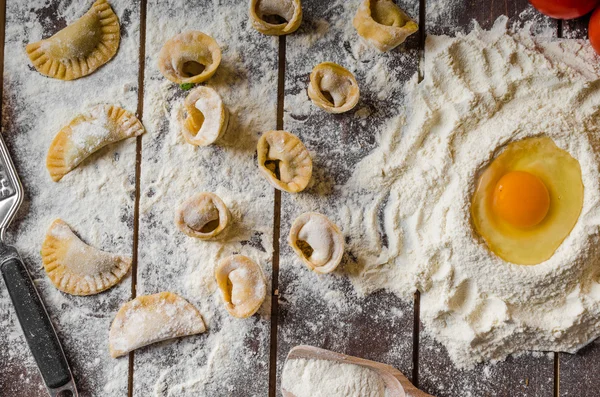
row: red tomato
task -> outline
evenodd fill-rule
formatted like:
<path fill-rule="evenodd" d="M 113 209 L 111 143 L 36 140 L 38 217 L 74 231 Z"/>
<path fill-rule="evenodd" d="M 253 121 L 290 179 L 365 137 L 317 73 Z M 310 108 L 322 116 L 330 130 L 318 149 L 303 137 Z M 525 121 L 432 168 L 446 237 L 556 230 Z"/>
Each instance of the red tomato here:
<path fill-rule="evenodd" d="M 530 3 L 537 9 L 544 14 L 553 18 L 562 19 L 571 19 L 580 17 L 590 12 L 598 4 L 598 0 L 529 0 Z"/>
<path fill-rule="evenodd" d="M 600 55 L 600 6 L 593 13 L 590 19 L 588 27 L 588 36 L 591 44 L 595 51 Z"/>

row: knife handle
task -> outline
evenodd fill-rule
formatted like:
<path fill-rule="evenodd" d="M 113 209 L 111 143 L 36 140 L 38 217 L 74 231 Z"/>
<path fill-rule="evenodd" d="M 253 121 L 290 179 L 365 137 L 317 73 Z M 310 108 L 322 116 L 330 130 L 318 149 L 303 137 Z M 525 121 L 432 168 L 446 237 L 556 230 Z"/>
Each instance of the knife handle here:
<path fill-rule="evenodd" d="M 36 362 L 45 384 L 51 395 L 63 395 L 62 390 L 70 390 L 73 396 L 77 396 L 70 369 L 59 341 L 43 303 L 23 262 L 17 257 L 11 257 L 0 264 L 1 272 L 27 342 Z"/>

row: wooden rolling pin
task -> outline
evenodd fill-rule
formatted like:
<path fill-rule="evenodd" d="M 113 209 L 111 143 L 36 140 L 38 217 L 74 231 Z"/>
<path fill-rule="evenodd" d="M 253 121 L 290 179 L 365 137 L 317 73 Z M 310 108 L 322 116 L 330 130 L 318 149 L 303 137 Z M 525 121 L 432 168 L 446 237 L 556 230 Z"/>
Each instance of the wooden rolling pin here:
<path fill-rule="evenodd" d="M 369 368 L 377 373 L 385 383 L 387 391 L 387 396 L 392 397 L 434 397 L 421 391 L 414 386 L 402 373 L 392 366 L 356 357 L 350 356 L 311 346 L 300 345 L 291 349 L 286 359 L 286 364 L 288 360 L 299 359 L 327 360 L 341 363 L 357 365 Z M 282 393 L 284 397 L 298 397 L 286 390 L 282 386 Z"/>

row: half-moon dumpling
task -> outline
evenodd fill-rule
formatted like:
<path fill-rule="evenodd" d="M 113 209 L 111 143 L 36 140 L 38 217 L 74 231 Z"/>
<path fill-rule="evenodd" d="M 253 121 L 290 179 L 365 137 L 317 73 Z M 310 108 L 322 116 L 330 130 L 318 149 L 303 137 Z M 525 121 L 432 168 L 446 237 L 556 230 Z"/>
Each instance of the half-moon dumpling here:
<path fill-rule="evenodd" d="M 418 31 L 418 25 L 402 10 L 395 4 L 393 0 L 364 0 L 359 7 L 354 19 L 353 24 L 359 35 L 372 45 L 382 52 L 389 51 L 405 41 L 408 36 Z"/>
<path fill-rule="evenodd" d="M 214 75 L 221 61 L 221 49 L 213 38 L 199 31 L 188 31 L 177 35 L 167 41 L 162 48 L 159 54 L 158 63 L 159 69 L 164 76 L 171 81 L 179 84 L 188 83 L 200 83 L 205 81 Z"/>
<path fill-rule="evenodd" d="M 171 292 L 163 292 L 153 295 L 140 296 L 124 304 L 119 310 L 111 325 L 109 336 L 109 349 L 111 356 L 115 358 L 126 354 L 131 351 L 144 346 L 165 340 L 202 333 L 206 331 L 205 324 L 199 311 L 191 304 L 181 297 Z"/>
<path fill-rule="evenodd" d="M 117 284 L 128 272 L 131 265 L 131 258 L 102 251 L 88 245 L 81 241 L 64 221 L 57 219 L 52 224 L 48 230 L 41 251 L 42 259 L 45 270 L 52 283 L 61 291 L 75 295 L 92 295 L 108 289 Z"/>
<path fill-rule="evenodd" d="M 225 228 L 229 222 L 230 214 L 224 202 L 216 195 L 212 193 L 203 192 L 196 195 L 185 201 L 180 207 L 176 217 L 176 223 L 180 230 L 189 236 L 198 238 L 204 240 L 211 240 L 216 238 Z"/>
<path fill-rule="evenodd" d="M 312 270 L 317 273 L 324 274 L 329 273 L 335 270 L 341 261 L 344 251 L 344 238 L 339 228 L 325 216 L 319 213 L 309 212 L 301 215 L 295 220 L 291 228 L 288 240 L 290 245 L 306 265 Z"/>
<path fill-rule="evenodd" d="M 341 66 L 331 62 L 323 62 L 315 67 L 311 73 L 310 78 L 310 83 L 308 89 L 308 94 L 313 103 L 330 113 L 342 113 L 350 110 L 355 107 L 358 102 L 360 94 L 357 82 L 353 74 L 349 71 Z"/>
<path fill-rule="evenodd" d="M 92 6 L 81 18 L 58 32 L 49 38 L 26 45 L 26 51 L 35 68 L 44 75 L 63 80 L 73 80 L 90 74 L 107 62 L 116 54 L 120 39 L 120 30 L 118 18 L 106 0 L 98 0 Z"/>
<path fill-rule="evenodd" d="M 48 152 L 46 164 L 52 179 L 57 182 L 89 156 L 106 145 L 125 139 L 138 136 L 144 133 L 144 127 L 134 114 L 119 107 L 111 105 L 99 105 L 94 107 L 88 112 L 76 117 L 66 126 L 61 129 L 53 140 Z"/>
<path fill-rule="evenodd" d="M 254 314 L 261 306 L 266 296 L 266 285 L 262 271 L 259 265 L 249 258 L 242 255 L 233 255 L 220 261 L 215 270 L 215 277 L 222 294 L 226 309 L 233 316 L 239 318 L 247 318 Z"/>
<path fill-rule="evenodd" d="M 261 137 L 257 145 L 259 169 L 273 187 L 292 193 L 300 192 L 305 189 L 310 181 L 312 174 L 312 160 L 308 151 L 298 137 L 286 131 L 267 131 Z"/>
<path fill-rule="evenodd" d="M 292 33 L 298 29 L 302 20 L 302 9 L 300 0 L 251 0 L 250 5 L 250 16 L 253 27 L 258 31 L 267 35 L 284 35 Z"/>
<path fill-rule="evenodd" d="M 184 102 L 184 105 L 187 115 L 182 121 L 182 135 L 188 143 L 198 146 L 206 146 L 215 142 L 227 129 L 229 116 L 227 109 L 218 93 L 212 88 L 205 86 L 198 86 L 189 93 Z"/>

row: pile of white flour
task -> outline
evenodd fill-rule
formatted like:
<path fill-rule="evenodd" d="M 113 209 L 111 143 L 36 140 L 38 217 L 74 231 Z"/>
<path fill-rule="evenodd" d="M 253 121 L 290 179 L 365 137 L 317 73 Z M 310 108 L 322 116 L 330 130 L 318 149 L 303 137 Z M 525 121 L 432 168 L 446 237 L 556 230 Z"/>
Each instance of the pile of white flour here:
<path fill-rule="evenodd" d="M 334 362 L 326 360 L 304 359 L 292 359 L 286 361 L 282 376 L 282 388 L 298 397 L 383 397 L 387 396 L 385 384 L 383 380 L 375 371 L 358 365 Z"/>
<path fill-rule="evenodd" d="M 357 166 L 351 179 L 341 190 L 348 199 L 340 215 L 344 232 L 352 236 L 350 250 L 359 258 L 351 270 L 353 282 L 363 293 L 384 288 L 407 298 L 416 287 L 421 291 L 421 318 L 427 331 L 446 346 L 453 361 L 462 368 L 483 360 L 499 360 L 514 352 L 526 350 L 553 350 L 573 352 L 600 335 L 600 263 L 598 259 L 598 228 L 600 221 L 600 144 L 598 112 L 600 101 L 597 60 L 589 46 L 577 41 L 538 42 L 524 30 L 517 33 L 507 33 L 505 18 L 500 18 L 490 32 L 477 27 L 469 34 L 454 38 L 431 36 L 427 39 L 423 82 L 417 84 L 416 77 L 407 85 L 408 113 L 406 122 L 386 129 L 380 138 L 380 146 Z M 585 189 L 583 209 L 577 224 L 550 260 L 536 266 L 519 266 L 505 262 L 493 254 L 473 229 L 470 218 L 470 200 L 479 174 L 508 142 L 545 134 L 580 162 Z M 379 212 L 384 213 L 382 223 L 375 215 Z M 380 244 L 384 236 L 388 244 Z"/>

